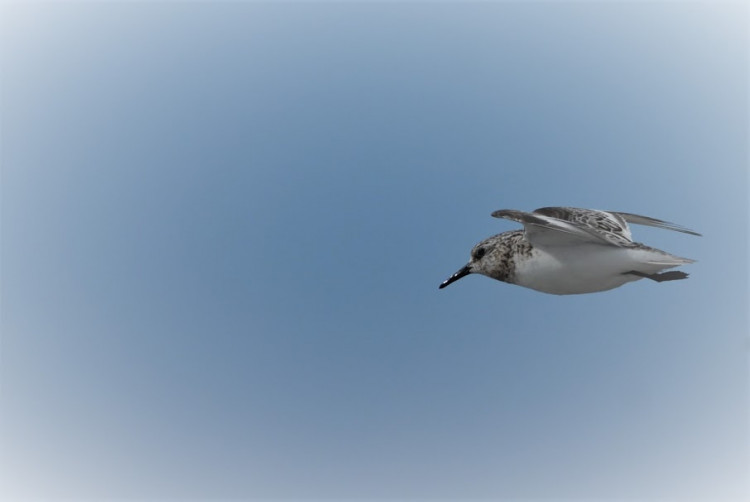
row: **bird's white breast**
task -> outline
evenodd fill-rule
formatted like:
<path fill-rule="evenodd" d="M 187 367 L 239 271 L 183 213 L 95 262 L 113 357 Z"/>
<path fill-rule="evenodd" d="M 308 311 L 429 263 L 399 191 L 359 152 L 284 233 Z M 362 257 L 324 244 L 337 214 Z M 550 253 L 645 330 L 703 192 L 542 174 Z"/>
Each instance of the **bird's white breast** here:
<path fill-rule="evenodd" d="M 513 283 L 547 293 L 563 295 L 588 293 L 612 289 L 641 278 L 637 276 L 625 273 L 631 270 L 638 270 L 628 249 L 617 248 L 599 245 L 585 245 L 573 247 L 562 247 L 550 250 L 535 248 L 530 257 L 516 262 L 515 273 Z"/>

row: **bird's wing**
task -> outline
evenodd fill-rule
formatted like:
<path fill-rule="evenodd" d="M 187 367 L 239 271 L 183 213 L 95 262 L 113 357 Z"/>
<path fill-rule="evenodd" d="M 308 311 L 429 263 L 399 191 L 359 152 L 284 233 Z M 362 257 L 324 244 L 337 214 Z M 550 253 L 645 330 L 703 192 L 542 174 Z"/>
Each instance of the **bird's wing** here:
<path fill-rule="evenodd" d="M 680 225 L 649 217 L 630 213 L 620 212 L 610 212 L 610 214 L 618 215 L 626 221 L 630 223 L 655 227 L 676 231 L 693 235 L 701 236 L 701 234 Z"/>
<path fill-rule="evenodd" d="M 608 230 L 607 225 L 603 226 L 591 223 L 575 212 L 579 211 L 597 213 L 604 213 L 600 211 L 582 210 L 574 210 L 570 208 L 543 208 L 532 213 L 514 210 L 499 210 L 492 213 L 493 217 L 509 219 L 523 224 L 527 238 L 532 245 L 549 247 L 558 246 L 579 245 L 584 243 L 606 245 L 621 247 L 628 247 L 633 245 L 628 233 L 623 236 L 621 226 L 619 232 Z M 569 218 L 561 218 L 549 214 L 555 214 L 556 211 L 558 215 L 564 215 Z M 610 221 L 605 216 L 603 221 Z M 596 215 L 588 215 L 592 218 Z M 627 230 L 627 225 L 623 223 Z"/>
<path fill-rule="evenodd" d="M 567 207 L 545 207 L 532 211 L 536 214 L 540 214 L 567 221 L 599 232 L 615 234 L 629 241 L 632 241 L 630 229 L 625 218 L 616 213 L 598 210 Z"/>

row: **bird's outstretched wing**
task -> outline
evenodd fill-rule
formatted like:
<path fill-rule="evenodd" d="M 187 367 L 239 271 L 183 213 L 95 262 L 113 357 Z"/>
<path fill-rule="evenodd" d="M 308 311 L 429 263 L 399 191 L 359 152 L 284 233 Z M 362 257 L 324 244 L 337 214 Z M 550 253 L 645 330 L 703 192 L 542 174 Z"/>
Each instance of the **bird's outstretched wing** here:
<path fill-rule="evenodd" d="M 532 211 L 536 214 L 541 214 L 570 222 L 599 232 L 615 234 L 629 241 L 632 241 L 631 231 L 625 218 L 618 213 L 599 210 L 587 209 L 568 207 L 545 207 Z"/>
<path fill-rule="evenodd" d="M 568 208 L 542 208 L 531 213 L 515 210 L 499 210 L 492 213 L 493 217 L 509 219 L 523 224 L 526 232 L 526 237 L 532 245 L 551 247 L 558 246 L 578 245 L 584 243 L 606 245 L 621 247 L 629 247 L 634 244 L 630 239 L 630 233 L 626 223 L 622 218 L 602 211 Z"/>
<path fill-rule="evenodd" d="M 533 244 L 544 246 L 561 246 L 579 244 L 587 242 L 624 247 L 630 247 L 636 245 L 633 241 L 628 223 L 651 226 L 699 236 L 702 235 L 680 225 L 649 217 L 630 213 L 566 207 L 546 207 L 537 209 L 530 213 L 516 210 L 501 210 L 491 213 L 495 217 L 509 219 L 523 224 L 529 241 Z"/>

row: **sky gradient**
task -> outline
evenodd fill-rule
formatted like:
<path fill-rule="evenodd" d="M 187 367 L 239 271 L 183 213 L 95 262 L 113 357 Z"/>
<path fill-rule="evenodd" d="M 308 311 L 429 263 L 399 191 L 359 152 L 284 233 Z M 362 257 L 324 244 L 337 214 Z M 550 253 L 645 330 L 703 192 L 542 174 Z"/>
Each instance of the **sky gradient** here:
<path fill-rule="evenodd" d="M 0 387 L 0 494 L 7 499 L 223 499 L 442 498 L 636 500 L 742 500 L 748 493 L 748 39 L 748 8 L 744 2 L 402 3 L 10 3 L 2 4 L 0 31 L 1 290 Z M 471 275 L 440 292 L 437 285 L 466 262 L 475 242 L 518 226 L 489 217 L 498 208 L 532 209 L 553 204 L 626 211 L 673 221 L 703 233 L 703 238 L 638 226 L 634 239 L 691 259 L 689 280 L 659 284 L 642 280 L 601 294 L 557 297 Z"/>

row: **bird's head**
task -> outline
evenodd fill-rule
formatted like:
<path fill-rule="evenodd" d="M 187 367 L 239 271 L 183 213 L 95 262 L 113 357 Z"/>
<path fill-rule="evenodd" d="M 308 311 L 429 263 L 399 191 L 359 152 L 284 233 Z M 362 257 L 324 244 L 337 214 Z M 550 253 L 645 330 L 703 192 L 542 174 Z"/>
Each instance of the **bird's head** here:
<path fill-rule="evenodd" d="M 500 280 L 505 280 L 505 269 L 507 268 L 502 265 L 507 262 L 508 246 L 504 245 L 505 237 L 508 233 L 493 236 L 486 239 L 477 244 L 472 248 L 470 260 L 466 265 L 457 271 L 442 283 L 438 286 L 441 289 L 462 278 L 472 273 L 476 273 Z"/>

